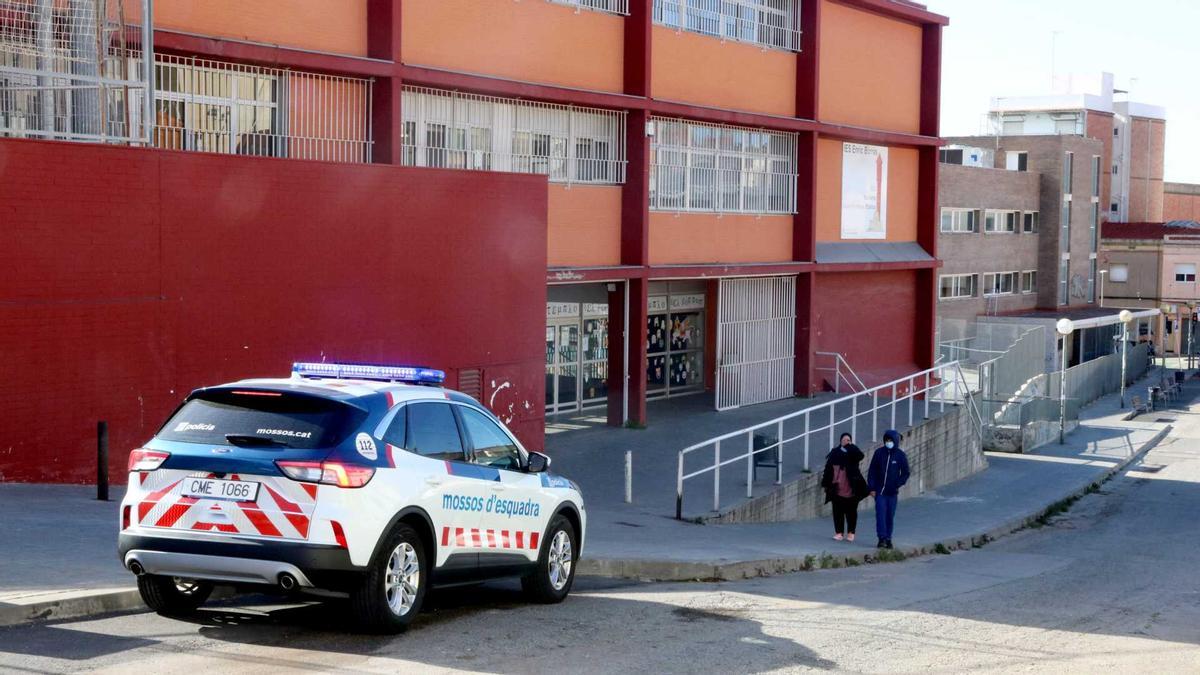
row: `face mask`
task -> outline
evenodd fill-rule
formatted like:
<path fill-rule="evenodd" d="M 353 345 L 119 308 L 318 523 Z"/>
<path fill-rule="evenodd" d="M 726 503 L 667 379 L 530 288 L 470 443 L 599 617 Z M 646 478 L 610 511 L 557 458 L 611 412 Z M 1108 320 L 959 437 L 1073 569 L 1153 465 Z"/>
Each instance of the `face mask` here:
<path fill-rule="evenodd" d="M 891 441 L 887 441 L 883 444 L 887 449 L 891 449 L 894 447 L 894 443 Z"/>

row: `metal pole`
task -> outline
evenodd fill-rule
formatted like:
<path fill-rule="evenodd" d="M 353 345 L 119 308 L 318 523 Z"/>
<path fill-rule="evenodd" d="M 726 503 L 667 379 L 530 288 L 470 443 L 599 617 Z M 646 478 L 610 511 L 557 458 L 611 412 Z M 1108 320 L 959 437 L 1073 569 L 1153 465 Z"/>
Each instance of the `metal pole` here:
<path fill-rule="evenodd" d="M 143 122 L 146 145 L 152 147 L 155 122 L 155 73 L 153 29 L 153 0 L 142 0 L 142 56 L 144 71 Z"/>
<path fill-rule="evenodd" d="M 924 419 L 929 419 L 929 400 L 931 388 L 931 373 L 927 371 L 925 377 L 924 400 Z"/>
<path fill-rule="evenodd" d="M 753 445 L 754 433 L 749 432 L 747 442 L 747 450 L 746 489 L 746 495 L 749 500 L 753 495 L 753 485 L 754 449 Z"/>
<path fill-rule="evenodd" d="M 632 451 L 625 451 L 625 503 L 632 503 Z"/>
<path fill-rule="evenodd" d="M 858 413 L 857 400 L 858 396 L 855 393 L 852 398 L 851 431 L 852 438 L 856 439 L 858 438 L 857 429 L 857 421 Z"/>
<path fill-rule="evenodd" d="M 891 398 L 890 405 L 891 409 L 890 424 L 889 429 L 896 429 L 896 419 L 897 385 L 893 382 L 891 393 Z"/>
<path fill-rule="evenodd" d="M 1194 326 L 1195 322 L 1194 320 L 1195 314 L 1190 314 L 1188 324 L 1188 339 L 1187 348 L 1188 352 L 1187 359 L 1187 369 L 1190 370 L 1193 368 L 1193 344 Z M 1190 307 L 1189 309 L 1190 313 L 1193 310 Z"/>
<path fill-rule="evenodd" d="M 1122 336 L 1121 365 L 1120 398 L 1120 407 L 1123 409 L 1125 405 L 1127 345 L 1128 341 L 1128 324 L 1123 324 Z"/>
<path fill-rule="evenodd" d="M 719 494 L 720 486 L 719 482 L 720 462 L 720 441 L 716 441 L 715 446 L 714 474 L 713 491 L 713 511 L 719 511 Z"/>
<path fill-rule="evenodd" d="M 810 416 L 808 411 L 805 411 L 804 418 L 805 422 L 804 439 L 804 471 L 809 471 L 809 446 L 810 424 Z"/>
<path fill-rule="evenodd" d="M 777 429 L 777 450 L 776 465 L 776 485 L 782 484 L 783 460 L 783 446 L 784 440 L 783 433 L 784 431 L 782 419 L 778 424 Z"/>
<path fill-rule="evenodd" d="M 1065 387 L 1066 355 L 1065 351 L 1066 339 L 1064 335 L 1061 339 L 1062 345 L 1062 354 L 1060 358 L 1060 444 L 1065 444 L 1065 428 L 1066 406 Z"/>
<path fill-rule="evenodd" d="M 678 453 L 677 468 L 677 488 L 676 511 L 676 519 L 681 521 L 682 517 L 683 483 L 683 452 Z"/>
<path fill-rule="evenodd" d="M 97 500 L 108 501 L 109 495 L 108 466 L 108 430 L 106 421 L 98 421 L 97 426 L 97 472 L 96 476 Z"/>

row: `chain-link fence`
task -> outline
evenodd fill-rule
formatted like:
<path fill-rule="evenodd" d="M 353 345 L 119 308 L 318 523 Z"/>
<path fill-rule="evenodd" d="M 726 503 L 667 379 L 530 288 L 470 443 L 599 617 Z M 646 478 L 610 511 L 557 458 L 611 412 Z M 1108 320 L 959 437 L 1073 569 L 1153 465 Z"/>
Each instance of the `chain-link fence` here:
<path fill-rule="evenodd" d="M 145 73 L 138 63 L 141 48 L 138 30 L 130 30 L 125 18 L 127 10 L 139 16 L 149 15 L 149 0 L 0 0 L 0 136 L 46 138 L 111 142 L 145 142 L 139 107 L 145 90 Z"/>

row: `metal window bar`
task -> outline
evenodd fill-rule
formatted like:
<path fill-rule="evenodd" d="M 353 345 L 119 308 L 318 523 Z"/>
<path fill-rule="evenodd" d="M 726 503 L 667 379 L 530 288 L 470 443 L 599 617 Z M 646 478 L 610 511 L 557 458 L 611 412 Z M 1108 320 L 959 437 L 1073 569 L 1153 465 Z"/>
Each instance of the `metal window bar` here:
<path fill-rule="evenodd" d="M 158 55 L 156 62 L 155 123 L 154 144 L 158 147 L 245 155 L 296 158 L 342 162 L 369 162 L 372 144 L 370 118 L 371 80 L 245 65 L 169 55 Z"/>
<path fill-rule="evenodd" d="M 893 429 L 898 405 L 907 404 L 910 426 L 920 398 L 924 398 L 924 409 L 927 416 L 930 402 L 937 403 L 942 412 L 947 404 L 966 406 L 972 425 L 978 435 L 982 433 L 983 421 L 977 401 L 957 361 L 936 366 L 878 386 L 700 442 L 679 451 L 677 457 L 676 518 L 682 518 L 684 491 L 687 481 L 711 473 L 714 481 L 713 511 L 720 510 L 720 471 L 722 467 L 740 462 L 753 463 L 755 453 L 768 452 L 783 462 L 788 444 L 802 443 L 804 469 L 809 470 L 810 436 L 820 443 L 823 435 L 827 437 L 831 446 L 838 430 L 854 430 L 861 419 L 870 416 L 873 437 L 877 437 L 878 415 L 882 410 L 891 416 Z M 755 448 L 753 442 L 756 432 L 783 428 L 785 424 L 802 421 L 802 430 L 790 436 L 778 434 L 773 443 Z M 691 471 L 686 466 L 688 457 L 698 452 L 702 462 L 709 447 L 713 452 L 711 463 L 697 466 L 693 461 Z M 728 447 L 747 447 L 746 452 L 737 454 L 722 454 L 718 448 L 724 441 Z"/>
<path fill-rule="evenodd" d="M 620 184 L 624 182 L 626 169 L 625 112 L 502 98 L 418 87 L 404 87 L 403 92 L 403 164 L 414 166 L 545 174 L 552 183 Z"/>
<path fill-rule="evenodd" d="M 661 211 L 768 214 L 794 214 L 797 208 L 797 134 L 701 123 L 675 119 L 654 117 L 652 121 L 654 125 L 654 137 L 651 144 L 650 209 Z"/>
<path fill-rule="evenodd" d="M 547 0 L 552 3 L 571 6 L 577 9 L 586 9 L 601 12 L 626 16 L 630 14 L 629 7 L 629 0 Z"/>
<path fill-rule="evenodd" d="M 684 31 L 755 44 L 765 47 L 798 52 L 800 48 L 800 0 L 653 0 L 653 23 Z"/>
<path fill-rule="evenodd" d="M 0 0 L 0 136 L 128 143 L 144 143 L 146 134 L 134 123 L 141 115 L 138 108 L 145 86 L 143 72 L 135 65 L 141 41 L 126 23 L 126 10 L 146 15 L 150 0 Z"/>

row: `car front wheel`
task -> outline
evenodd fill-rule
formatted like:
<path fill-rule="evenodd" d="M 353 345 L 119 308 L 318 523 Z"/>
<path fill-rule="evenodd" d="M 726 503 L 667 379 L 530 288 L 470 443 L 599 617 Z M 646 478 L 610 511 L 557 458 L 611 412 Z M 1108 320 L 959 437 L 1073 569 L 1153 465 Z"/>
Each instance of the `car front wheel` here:
<path fill-rule="evenodd" d="M 362 627 L 370 632 L 402 632 L 420 611 L 428 582 L 425 572 L 425 552 L 418 534 L 408 525 L 400 524 L 393 529 L 376 555 L 358 589 L 351 593 L 351 606 Z"/>
<path fill-rule="evenodd" d="M 577 537 L 574 527 L 566 517 L 557 514 L 552 520 L 542 547 L 535 571 L 522 579 L 522 585 L 525 591 L 534 601 L 549 604 L 561 602 L 569 594 L 575 574 L 577 551 Z"/>

